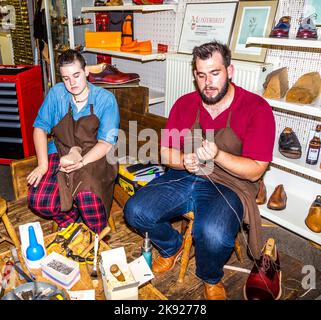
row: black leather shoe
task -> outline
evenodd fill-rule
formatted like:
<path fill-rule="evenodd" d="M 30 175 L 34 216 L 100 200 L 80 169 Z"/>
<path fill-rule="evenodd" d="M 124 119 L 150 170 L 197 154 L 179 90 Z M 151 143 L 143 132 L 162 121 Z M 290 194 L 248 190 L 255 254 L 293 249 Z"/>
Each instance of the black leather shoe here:
<path fill-rule="evenodd" d="M 300 143 L 295 133 L 291 128 L 287 127 L 282 131 L 282 132 L 279 138 L 279 152 L 283 155 L 288 158 L 294 159 L 298 159 L 302 156 L 302 151 Z"/>

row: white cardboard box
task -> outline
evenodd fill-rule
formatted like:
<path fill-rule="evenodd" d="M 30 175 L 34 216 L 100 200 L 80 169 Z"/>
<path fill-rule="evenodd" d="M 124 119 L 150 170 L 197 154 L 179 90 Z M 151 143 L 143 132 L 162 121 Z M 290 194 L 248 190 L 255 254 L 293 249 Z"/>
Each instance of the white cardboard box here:
<path fill-rule="evenodd" d="M 101 252 L 101 263 L 100 267 L 102 273 L 104 292 L 107 300 L 138 300 L 138 289 L 141 285 L 154 278 L 153 274 L 143 256 L 140 257 L 129 264 L 127 262 L 124 246 L 114 249 Z M 125 277 L 126 282 L 120 282 L 110 273 L 110 266 L 113 264 L 117 264 Z"/>

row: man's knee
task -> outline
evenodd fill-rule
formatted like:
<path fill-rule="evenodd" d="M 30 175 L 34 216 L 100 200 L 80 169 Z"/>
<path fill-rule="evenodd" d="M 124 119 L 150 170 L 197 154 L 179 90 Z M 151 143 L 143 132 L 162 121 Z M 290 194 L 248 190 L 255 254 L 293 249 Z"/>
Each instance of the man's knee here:
<path fill-rule="evenodd" d="M 148 219 L 146 219 L 145 214 L 146 216 L 148 210 L 144 210 L 144 204 L 140 202 L 142 201 L 137 201 L 137 198 L 133 197 L 127 201 L 125 206 L 124 209 L 124 216 L 127 223 L 133 227 L 137 228 L 141 228 L 147 223 Z"/>

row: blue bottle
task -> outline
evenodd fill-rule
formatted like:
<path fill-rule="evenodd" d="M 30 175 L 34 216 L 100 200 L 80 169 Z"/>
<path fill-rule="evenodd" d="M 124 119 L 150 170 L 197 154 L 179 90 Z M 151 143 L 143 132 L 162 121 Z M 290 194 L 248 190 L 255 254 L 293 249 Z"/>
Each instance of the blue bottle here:
<path fill-rule="evenodd" d="M 144 241 L 141 250 L 142 254 L 144 257 L 146 261 L 150 268 L 152 267 L 152 246 L 150 238 L 148 236 L 148 232 L 146 232 L 145 235 Z"/>
<path fill-rule="evenodd" d="M 29 226 L 28 228 L 29 240 L 29 246 L 28 246 L 26 251 L 27 259 L 32 261 L 36 261 L 42 258 L 44 255 L 45 254 L 43 246 L 40 245 L 37 240 L 33 226 Z"/>

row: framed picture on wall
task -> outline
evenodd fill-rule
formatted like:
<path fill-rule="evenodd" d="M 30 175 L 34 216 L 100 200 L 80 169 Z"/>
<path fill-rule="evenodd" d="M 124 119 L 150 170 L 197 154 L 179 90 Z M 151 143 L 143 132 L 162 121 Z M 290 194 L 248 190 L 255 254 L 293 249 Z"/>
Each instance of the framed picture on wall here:
<path fill-rule="evenodd" d="M 247 46 L 246 43 L 248 37 L 266 37 L 270 34 L 277 9 L 278 1 L 276 0 L 271 1 L 241 1 L 239 4 L 236 16 L 235 24 L 231 42 L 232 59 L 261 62 L 264 62 L 267 49 L 262 47 Z"/>
<path fill-rule="evenodd" d="M 191 54 L 194 47 L 209 42 L 216 40 L 225 44 L 229 44 L 232 29 L 237 5 L 237 2 L 218 2 L 214 3 L 187 3 L 186 6 L 184 19 L 179 43 L 178 52 L 183 53 Z"/>
<path fill-rule="evenodd" d="M 319 0 L 305 0 L 304 11 L 304 17 L 306 17 L 316 15 L 314 21 L 316 25 L 321 25 L 321 1 Z"/>

